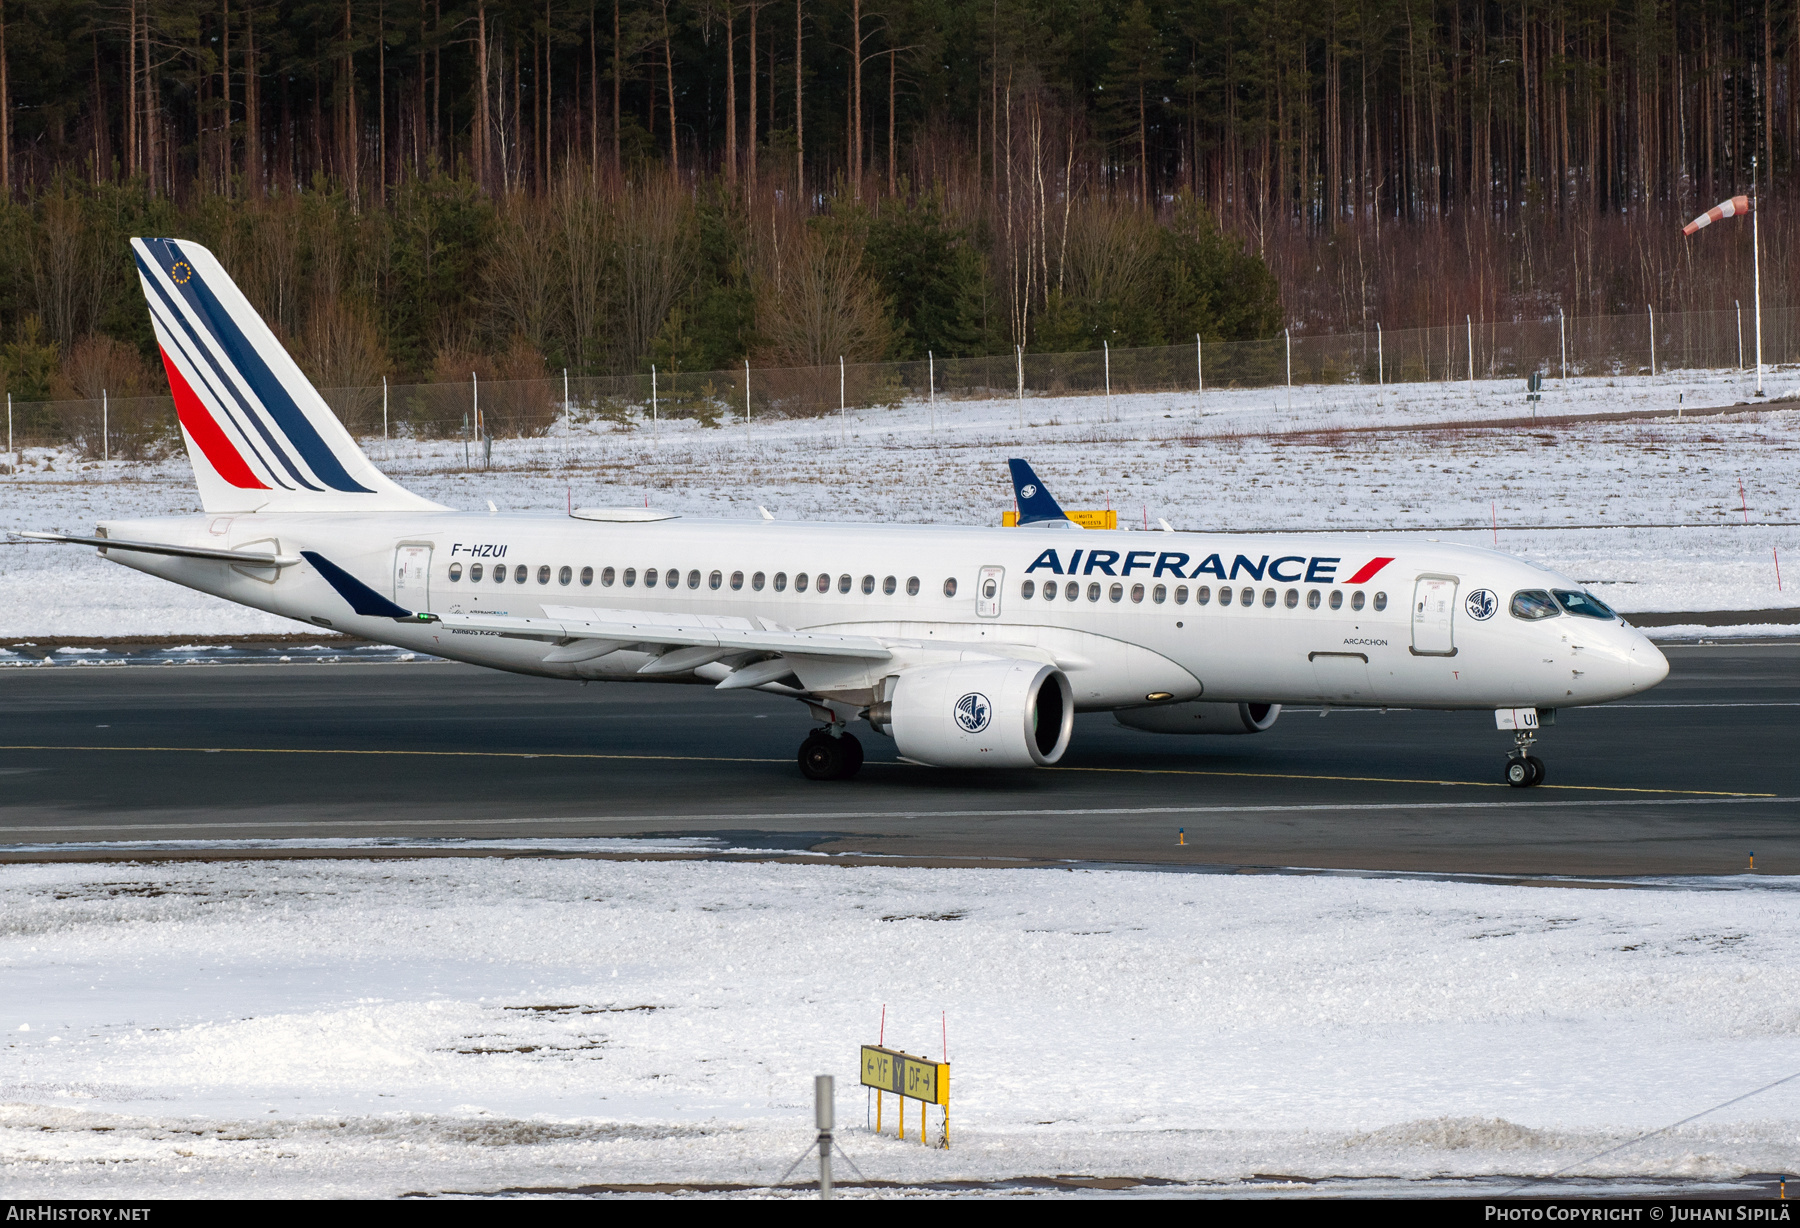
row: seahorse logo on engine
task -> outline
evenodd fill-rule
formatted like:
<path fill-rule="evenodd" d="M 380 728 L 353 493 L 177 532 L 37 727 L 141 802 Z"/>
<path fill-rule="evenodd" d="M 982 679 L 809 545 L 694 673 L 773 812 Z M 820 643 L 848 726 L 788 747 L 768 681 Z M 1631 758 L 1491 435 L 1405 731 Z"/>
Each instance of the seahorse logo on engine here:
<path fill-rule="evenodd" d="M 959 726 L 965 733 L 978 734 L 987 728 L 991 720 L 991 704 L 987 696 L 978 692 L 969 692 L 960 697 L 954 705 L 954 715 Z"/>

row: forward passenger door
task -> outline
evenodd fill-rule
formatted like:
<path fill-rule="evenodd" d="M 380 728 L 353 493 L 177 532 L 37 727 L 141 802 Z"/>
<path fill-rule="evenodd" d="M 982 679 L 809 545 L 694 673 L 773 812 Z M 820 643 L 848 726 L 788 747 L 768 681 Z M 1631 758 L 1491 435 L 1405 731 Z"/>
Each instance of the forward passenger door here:
<path fill-rule="evenodd" d="M 1456 602 L 1457 582 L 1453 577 L 1425 575 L 1416 580 L 1412 612 L 1412 651 L 1414 655 L 1455 655 L 1453 620 Z"/>

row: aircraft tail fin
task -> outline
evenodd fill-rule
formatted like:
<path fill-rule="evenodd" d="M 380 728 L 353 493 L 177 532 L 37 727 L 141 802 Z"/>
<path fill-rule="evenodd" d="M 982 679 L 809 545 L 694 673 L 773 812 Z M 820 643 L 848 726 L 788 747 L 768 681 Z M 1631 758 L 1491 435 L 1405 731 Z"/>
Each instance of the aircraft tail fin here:
<path fill-rule="evenodd" d="M 1067 516 L 1025 460 L 1013 458 L 1009 462 L 1018 508 L 1018 523 L 1021 527 L 1037 523 L 1067 521 Z"/>
<path fill-rule="evenodd" d="M 210 251 L 191 241 L 162 238 L 133 238 L 132 249 L 204 508 L 210 513 L 268 511 L 373 511 L 434 509 L 441 506 L 405 490 L 377 470 Z"/>

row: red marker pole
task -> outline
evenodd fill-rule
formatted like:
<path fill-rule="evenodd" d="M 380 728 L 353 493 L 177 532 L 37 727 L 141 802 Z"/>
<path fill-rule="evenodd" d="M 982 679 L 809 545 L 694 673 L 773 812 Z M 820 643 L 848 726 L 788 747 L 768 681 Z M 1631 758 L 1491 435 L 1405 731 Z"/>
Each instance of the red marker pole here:
<path fill-rule="evenodd" d="M 1779 558 L 1778 547 L 1773 548 L 1775 572 L 1778 588 L 1778 592 L 1782 591 L 1782 583 L 1779 568 Z"/>

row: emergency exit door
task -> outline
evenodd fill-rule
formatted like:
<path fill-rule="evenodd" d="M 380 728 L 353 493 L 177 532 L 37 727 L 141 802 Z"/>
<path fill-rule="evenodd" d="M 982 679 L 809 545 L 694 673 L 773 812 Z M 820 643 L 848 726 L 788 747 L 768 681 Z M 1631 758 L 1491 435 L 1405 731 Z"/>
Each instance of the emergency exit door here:
<path fill-rule="evenodd" d="M 1001 611 L 1004 568 L 997 566 L 985 566 L 980 569 L 977 587 L 977 612 L 979 617 L 988 618 L 997 618 Z"/>
<path fill-rule="evenodd" d="M 1416 581 L 1412 615 L 1412 650 L 1415 655 L 1454 655 L 1453 619 L 1456 599 L 1457 583 L 1455 577 L 1421 576 Z"/>
<path fill-rule="evenodd" d="M 395 551 L 393 601 L 410 611 L 427 611 L 431 609 L 428 588 L 432 550 L 431 544 L 401 544 Z"/>

